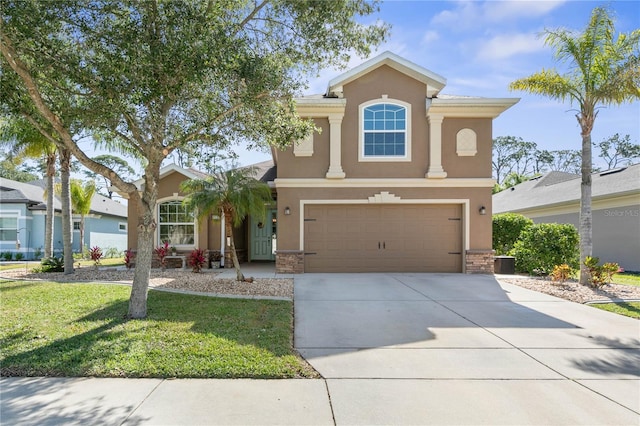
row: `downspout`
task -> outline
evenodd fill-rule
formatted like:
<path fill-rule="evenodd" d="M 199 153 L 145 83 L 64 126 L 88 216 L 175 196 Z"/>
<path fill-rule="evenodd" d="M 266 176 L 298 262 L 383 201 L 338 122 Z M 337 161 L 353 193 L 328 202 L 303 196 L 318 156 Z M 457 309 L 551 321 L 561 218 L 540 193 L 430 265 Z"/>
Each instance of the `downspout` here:
<path fill-rule="evenodd" d="M 225 231 L 226 233 L 225 218 L 224 214 L 221 214 L 221 219 L 220 224 L 221 228 L 220 245 L 220 252 L 221 256 L 220 263 L 221 267 L 224 268 L 225 250 L 226 238 Z"/>

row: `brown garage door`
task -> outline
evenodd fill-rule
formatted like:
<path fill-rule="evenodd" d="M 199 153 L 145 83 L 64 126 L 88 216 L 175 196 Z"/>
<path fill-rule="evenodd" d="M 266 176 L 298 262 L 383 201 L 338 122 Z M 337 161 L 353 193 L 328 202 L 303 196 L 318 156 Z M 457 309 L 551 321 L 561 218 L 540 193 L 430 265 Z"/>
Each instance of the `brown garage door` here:
<path fill-rule="evenodd" d="M 309 205 L 305 207 L 304 231 L 305 271 L 310 272 L 462 272 L 462 225 L 460 205 Z"/>

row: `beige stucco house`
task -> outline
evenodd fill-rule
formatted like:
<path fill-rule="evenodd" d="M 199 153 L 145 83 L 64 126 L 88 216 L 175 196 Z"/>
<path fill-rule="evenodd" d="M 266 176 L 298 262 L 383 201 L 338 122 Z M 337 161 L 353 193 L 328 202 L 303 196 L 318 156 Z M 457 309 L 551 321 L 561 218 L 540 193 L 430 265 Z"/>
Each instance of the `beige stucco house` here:
<path fill-rule="evenodd" d="M 445 78 L 392 53 L 386 52 L 331 80 L 325 94 L 296 99 L 299 115 L 314 121 L 320 131 L 282 151 L 273 150 L 273 163 L 261 163 L 259 177 L 271 185 L 274 192 L 274 205 L 267 218 L 247 218 L 234 240 L 247 261 L 275 261 L 278 272 L 478 272 L 491 273 L 493 269 L 491 225 L 491 192 L 494 182 L 491 176 L 492 120 L 519 101 L 513 98 L 484 98 L 442 95 L 446 82 Z M 171 211 L 180 209 L 179 180 L 195 177 L 194 173 L 171 166 L 163 171 L 158 211 L 158 242 L 167 237 L 167 230 L 179 222 L 163 223 Z M 182 238 L 180 248 L 200 247 L 224 252 L 226 243 L 216 216 L 200 224 L 179 213 L 184 220 L 191 220 L 192 238 Z M 135 236 L 132 232 L 129 244 L 135 248 Z"/>

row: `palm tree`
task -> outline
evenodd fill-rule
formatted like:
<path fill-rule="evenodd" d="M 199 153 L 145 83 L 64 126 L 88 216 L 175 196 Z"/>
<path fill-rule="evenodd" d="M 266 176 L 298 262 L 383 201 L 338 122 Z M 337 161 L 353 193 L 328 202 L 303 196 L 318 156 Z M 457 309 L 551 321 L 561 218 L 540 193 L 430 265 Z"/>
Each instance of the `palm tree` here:
<path fill-rule="evenodd" d="M 67 148 L 62 148 L 59 153 L 60 161 L 61 181 L 60 192 L 61 196 L 62 224 L 64 271 L 65 275 L 74 273 L 73 262 L 72 239 L 72 231 L 73 233 L 72 223 L 70 191 L 70 185 L 71 153 Z"/>
<path fill-rule="evenodd" d="M 53 254 L 54 205 L 53 195 L 54 179 L 56 170 L 55 166 L 57 155 L 57 146 L 40 132 L 29 122 L 20 118 L 13 118 L 0 123 L 0 146 L 10 148 L 13 154 L 33 158 L 44 158 L 46 167 L 45 178 L 46 176 L 46 187 L 45 192 L 46 204 L 44 257 L 49 259 Z"/>
<path fill-rule="evenodd" d="M 233 226 L 239 226 L 247 215 L 266 216 L 266 206 L 271 204 L 273 200 L 270 188 L 266 184 L 255 179 L 255 168 L 237 168 L 224 171 L 218 169 L 208 179 L 190 180 L 183 182 L 181 189 L 187 196 L 184 201 L 187 206 L 197 209 L 198 217 L 201 218 L 213 213 L 222 212 L 225 220 L 225 233 L 230 243 L 231 254 L 238 281 L 244 281 L 244 277 L 240 269 L 235 247 L 233 232 Z"/>
<path fill-rule="evenodd" d="M 581 284 L 589 284 L 589 275 L 584 262 L 587 256 L 592 256 L 592 222 L 591 195 L 592 151 L 591 132 L 600 107 L 608 105 L 616 105 L 640 99 L 640 57 L 639 52 L 640 30 L 635 30 L 628 34 L 621 33 L 614 41 L 615 28 L 613 20 L 605 8 L 595 8 L 584 31 L 579 33 L 564 29 L 546 30 L 545 43 L 555 49 L 555 56 L 558 61 L 569 64 L 569 71 L 561 75 L 555 69 L 543 70 L 532 75 L 515 81 L 510 84 L 511 90 L 521 90 L 563 101 L 568 100 L 577 103 L 579 107 L 576 117 L 581 129 L 582 145 L 580 222 L 579 220 L 580 243 Z"/>
<path fill-rule="evenodd" d="M 79 232 L 80 236 L 80 247 L 82 251 L 84 244 L 85 216 L 90 213 L 92 198 L 96 191 L 96 184 L 92 181 L 88 181 L 83 184 L 80 180 L 74 179 L 70 181 L 70 195 L 73 212 L 80 215 L 80 228 Z"/>

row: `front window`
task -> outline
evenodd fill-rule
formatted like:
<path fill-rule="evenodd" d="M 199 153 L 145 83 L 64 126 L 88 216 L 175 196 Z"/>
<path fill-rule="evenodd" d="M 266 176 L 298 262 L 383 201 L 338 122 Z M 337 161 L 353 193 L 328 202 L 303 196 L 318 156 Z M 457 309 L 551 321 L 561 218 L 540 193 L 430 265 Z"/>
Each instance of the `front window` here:
<path fill-rule="evenodd" d="M 171 245 L 194 245 L 195 241 L 195 229 L 194 214 L 179 201 L 170 201 L 159 205 L 159 241 L 168 243 Z"/>
<path fill-rule="evenodd" d="M 17 217 L 0 217 L 0 241 L 16 241 L 18 238 L 18 222 Z"/>
<path fill-rule="evenodd" d="M 365 156 L 405 156 L 405 149 L 406 112 L 405 108 L 397 105 L 389 104 L 377 104 L 364 108 L 364 152 Z"/>
<path fill-rule="evenodd" d="M 410 133 L 410 105 L 402 101 L 389 99 L 384 95 L 382 99 L 366 102 L 360 105 L 360 130 L 359 157 L 360 161 L 410 161 L 411 138 Z"/>

